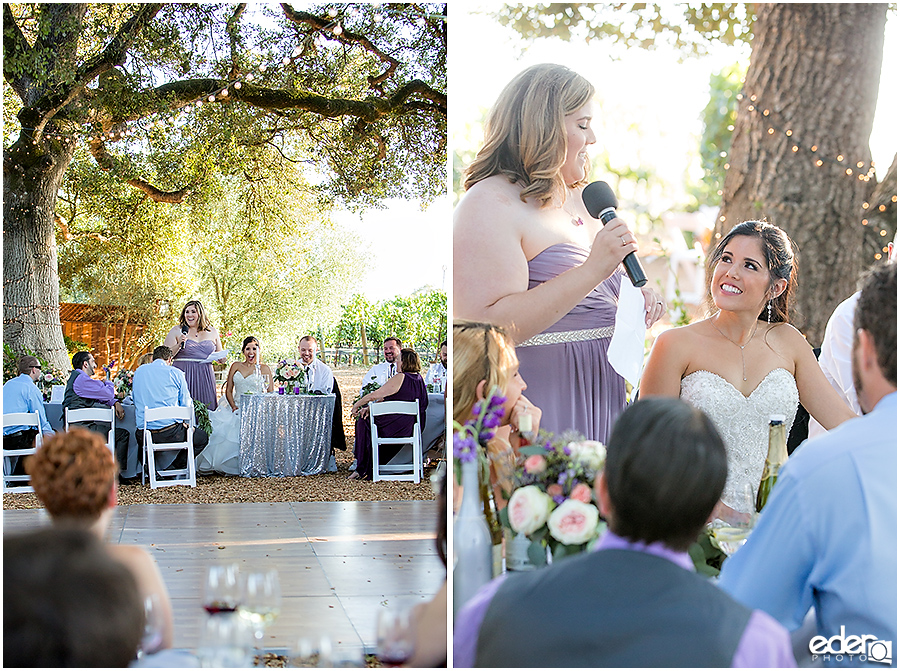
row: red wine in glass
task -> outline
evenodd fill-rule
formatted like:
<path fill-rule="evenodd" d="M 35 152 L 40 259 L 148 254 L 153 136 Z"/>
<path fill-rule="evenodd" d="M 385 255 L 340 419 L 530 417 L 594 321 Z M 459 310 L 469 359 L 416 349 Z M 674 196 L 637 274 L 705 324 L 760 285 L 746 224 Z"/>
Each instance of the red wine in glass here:
<path fill-rule="evenodd" d="M 203 605 L 208 614 L 213 615 L 221 613 L 233 613 L 236 609 L 236 604 L 221 602 L 214 602 Z"/>
<path fill-rule="evenodd" d="M 410 656 L 410 652 L 403 649 L 395 649 L 386 651 L 377 655 L 377 659 L 386 667 L 397 667 L 401 666 L 407 662 Z"/>

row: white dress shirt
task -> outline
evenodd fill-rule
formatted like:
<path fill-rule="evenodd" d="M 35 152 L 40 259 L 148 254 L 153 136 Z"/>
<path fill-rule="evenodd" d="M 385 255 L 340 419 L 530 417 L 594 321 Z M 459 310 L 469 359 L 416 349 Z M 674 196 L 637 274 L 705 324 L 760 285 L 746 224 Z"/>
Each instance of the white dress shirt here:
<path fill-rule="evenodd" d="M 438 384 L 440 393 L 444 392 L 446 388 L 447 376 L 447 369 L 439 362 L 431 364 L 424 377 L 426 385 Z"/>
<path fill-rule="evenodd" d="M 842 398 L 858 416 L 862 414 L 853 381 L 852 368 L 853 323 L 856 305 L 859 297 L 858 291 L 836 307 L 827 324 L 819 359 L 819 364 L 826 378 Z M 825 428 L 810 416 L 808 437 L 812 438 L 826 433 Z"/>
<path fill-rule="evenodd" d="M 400 371 L 399 361 L 394 363 L 382 362 L 373 366 L 363 379 L 361 389 L 371 382 L 376 382 L 379 387 L 384 385 L 388 379 Z"/>
<path fill-rule="evenodd" d="M 334 376 L 330 368 L 323 362 L 314 358 L 312 362 L 305 369 L 308 391 L 313 392 L 319 391 L 326 394 L 331 394 L 333 390 Z"/>

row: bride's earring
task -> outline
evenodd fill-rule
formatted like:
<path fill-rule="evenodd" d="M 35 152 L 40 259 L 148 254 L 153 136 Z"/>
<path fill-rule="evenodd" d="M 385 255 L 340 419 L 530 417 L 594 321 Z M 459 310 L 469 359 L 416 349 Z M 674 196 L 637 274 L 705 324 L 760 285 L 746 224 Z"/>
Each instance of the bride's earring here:
<path fill-rule="evenodd" d="M 771 298 L 768 303 L 767 316 L 767 323 L 771 324 L 772 304 Z"/>

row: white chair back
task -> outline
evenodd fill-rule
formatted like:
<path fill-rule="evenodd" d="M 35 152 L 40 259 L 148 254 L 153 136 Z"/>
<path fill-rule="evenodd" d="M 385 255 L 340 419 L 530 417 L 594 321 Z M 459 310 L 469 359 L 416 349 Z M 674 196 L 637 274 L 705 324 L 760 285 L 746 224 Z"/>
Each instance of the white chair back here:
<path fill-rule="evenodd" d="M 76 409 L 64 408 L 64 422 L 65 430 L 68 431 L 70 424 L 74 423 L 91 422 L 100 422 L 109 423 L 110 427 L 107 437 L 107 445 L 114 457 L 115 455 L 115 412 L 113 408 L 93 407 L 89 408 Z"/>
<path fill-rule="evenodd" d="M 145 406 L 143 432 L 144 439 L 143 460 L 144 467 L 149 464 L 150 481 L 152 489 L 165 486 L 187 485 L 192 487 L 196 487 L 196 470 L 193 446 L 193 408 L 188 406 L 169 406 L 150 409 Z M 186 441 L 170 443 L 153 443 L 153 433 L 148 427 L 149 422 L 157 420 L 169 420 L 170 424 L 177 422 L 187 422 L 187 428 Z M 158 468 L 156 464 L 156 453 L 182 449 L 187 449 L 187 466 L 182 469 L 169 468 L 165 469 Z M 142 473 L 142 484 L 144 478 Z"/>
<path fill-rule="evenodd" d="M 19 493 L 34 492 L 33 488 L 30 484 L 30 475 L 12 475 L 15 463 L 14 459 L 19 459 L 35 453 L 42 445 L 42 438 L 39 414 L 35 412 L 22 412 L 20 413 L 4 413 L 3 418 L 3 427 L 20 426 L 34 427 L 37 431 L 34 447 L 19 449 L 6 449 L 5 442 L 2 451 L 3 460 L 2 493 Z M 23 482 L 27 484 L 14 484 Z"/>
<path fill-rule="evenodd" d="M 422 476 L 422 454 L 421 429 L 419 417 L 419 400 L 410 401 L 385 401 L 369 404 L 370 424 L 373 454 L 373 481 L 386 480 L 411 481 L 419 483 Z M 375 418 L 383 415 L 412 415 L 414 419 L 411 435 L 398 437 L 383 437 L 379 435 Z M 411 460 L 407 463 L 397 463 L 379 464 L 379 449 L 380 445 L 411 445 Z"/>

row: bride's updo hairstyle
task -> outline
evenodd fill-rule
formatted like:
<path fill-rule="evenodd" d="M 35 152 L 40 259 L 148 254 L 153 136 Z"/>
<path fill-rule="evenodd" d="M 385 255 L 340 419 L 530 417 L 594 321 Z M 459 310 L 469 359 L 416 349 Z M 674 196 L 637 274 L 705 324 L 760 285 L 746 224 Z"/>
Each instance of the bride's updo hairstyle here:
<path fill-rule="evenodd" d="M 471 418 L 471 410 L 478 399 L 477 389 L 479 383 L 485 379 L 484 392 L 485 396 L 496 385 L 503 393 L 514 374 L 518 361 L 513 343 L 502 328 L 488 323 L 460 320 L 455 320 L 453 324 L 453 398 L 454 420 L 461 424 Z"/>
<path fill-rule="evenodd" d="M 465 188 L 469 189 L 478 182 L 494 175 L 503 174 L 513 183 L 524 185 L 520 197 L 523 202 L 530 196 L 544 207 L 555 197 L 558 202 L 564 202 L 566 185 L 561 174 L 567 151 L 567 137 L 564 117 L 583 107 L 594 95 L 595 89 L 588 81 L 565 66 L 550 64 L 540 64 L 528 68 L 515 77 L 502 91 L 486 119 L 484 144 L 466 171 Z M 587 183 L 583 181 L 569 186 Z"/>
<path fill-rule="evenodd" d="M 707 302 L 710 313 L 716 309 L 710 290 L 713 274 L 716 266 L 721 259 L 728 243 L 736 236 L 745 236 L 760 239 L 770 278 L 770 289 L 778 279 L 784 279 L 787 283 L 785 290 L 771 301 L 771 319 L 769 319 L 768 299 L 765 303 L 758 319 L 775 323 L 789 322 L 789 311 L 797 281 L 797 267 L 792 242 L 786 233 L 778 227 L 765 222 L 751 220 L 737 224 L 721 240 L 707 259 L 706 270 Z"/>
<path fill-rule="evenodd" d="M 257 338 L 253 336 L 247 336 L 243 341 L 242 347 L 241 349 L 242 353 L 247 347 L 250 343 L 256 343 L 259 347 L 259 342 Z"/>

